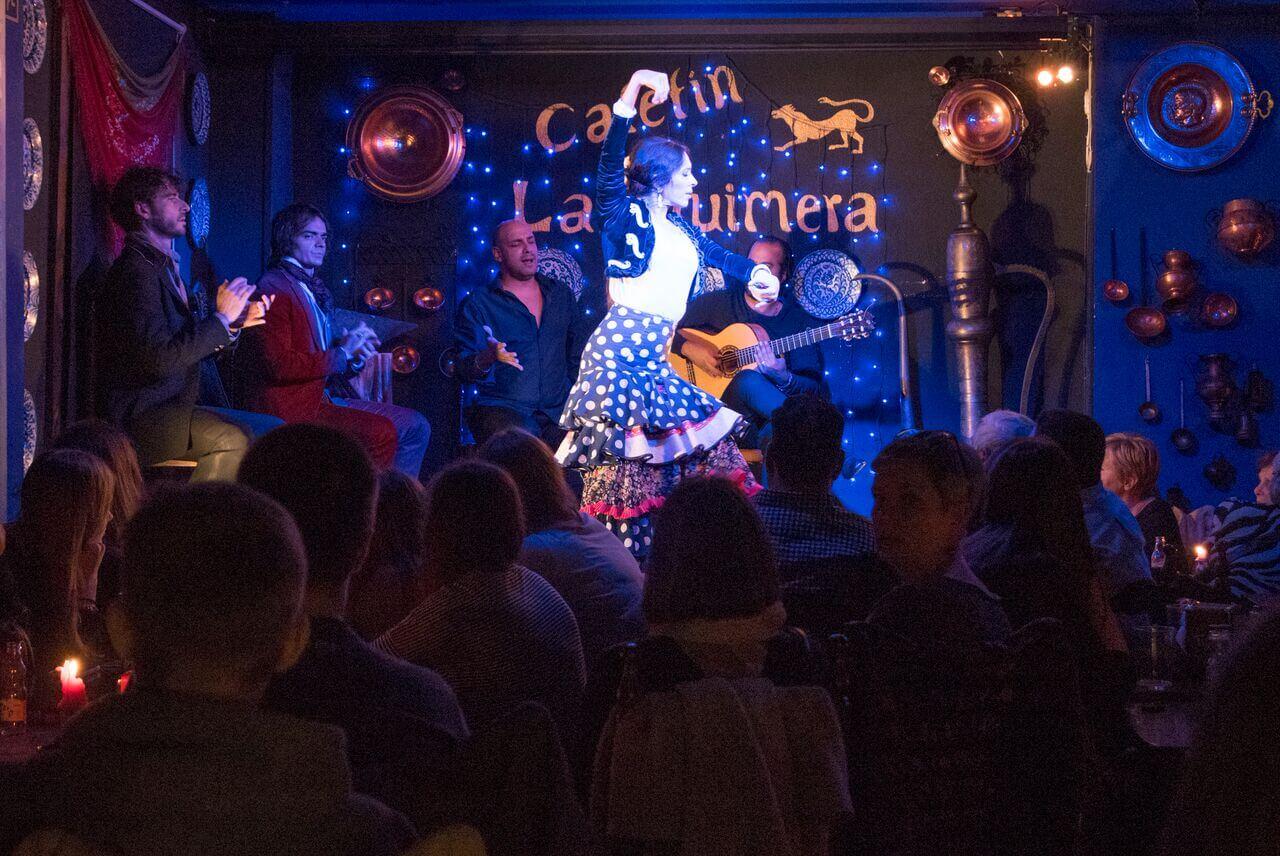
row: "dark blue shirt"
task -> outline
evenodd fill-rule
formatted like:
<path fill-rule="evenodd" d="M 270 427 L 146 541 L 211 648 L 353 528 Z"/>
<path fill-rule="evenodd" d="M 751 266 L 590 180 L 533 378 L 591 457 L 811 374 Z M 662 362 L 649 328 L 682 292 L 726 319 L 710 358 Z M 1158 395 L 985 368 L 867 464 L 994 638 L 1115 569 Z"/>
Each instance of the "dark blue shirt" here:
<path fill-rule="evenodd" d="M 455 327 L 455 339 L 459 349 L 457 371 L 461 379 L 478 384 L 476 404 L 505 407 L 527 416 L 540 411 L 556 419 L 565 402 L 569 388 L 577 377 L 579 360 L 586 340 L 598 319 L 586 315 L 579 306 L 571 290 L 562 283 L 539 276 L 537 280 L 543 295 L 543 310 L 540 324 L 519 298 L 503 290 L 498 279 L 474 291 L 461 305 Z M 497 362 L 487 371 L 479 371 L 475 357 L 486 348 L 485 325 L 518 358 L 523 370 Z"/>

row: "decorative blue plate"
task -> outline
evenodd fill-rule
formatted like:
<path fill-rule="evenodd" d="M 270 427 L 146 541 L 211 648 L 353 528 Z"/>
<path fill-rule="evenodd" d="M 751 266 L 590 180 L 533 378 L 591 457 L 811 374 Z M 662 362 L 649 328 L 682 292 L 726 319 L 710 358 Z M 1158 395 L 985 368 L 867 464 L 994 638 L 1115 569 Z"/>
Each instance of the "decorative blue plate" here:
<path fill-rule="evenodd" d="M 43 177 L 43 146 L 40 131 L 34 119 L 26 117 L 23 122 L 22 150 L 23 182 L 23 194 L 22 198 L 24 210 L 31 210 L 35 205 L 41 192 Z"/>
<path fill-rule="evenodd" d="M 194 247 L 201 248 L 205 245 L 210 229 L 210 198 L 207 184 L 204 178 L 198 178 L 193 183 L 188 202 L 191 209 L 188 216 L 188 237 Z"/>
<path fill-rule="evenodd" d="M 576 299 L 580 297 L 585 285 L 585 278 L 581 266 L 575 258 L 565 251 L 554 248 L 540 248 L 537 272 L 546 278 L 560 282 L 568 286 L 573 292 Z"/>
<path fill-rule="evenodd" d="M 24 429 L 23 452 L 23 469 L 25 473 L 30 466 L 34 458 L 37 444 L 37 420 L 35 404 L 30 392 L 24 389 L 23 400 L 23 425 Z"/>
<path fill-rule="evenodd" d="M 22 30 L 23 66 L 26 73 L 35 74 L 41 68 L 46 54 L 48 27 L 45 4 L 44 0 L 22 0 Z"/>
<path fill-rule="evenodd" d="M 816 250 L 806 255 L 796 266 L 792 279 L 798 302 L 815 318 L 830 320 L 848 314 L 856 304 L 861 294 L 862 282 L 854 279 L 860 272 L 855 262 L 846 254 L 837 250 Z"/>
<path fill-rule="evenodd" d="M 1226 161 L 1241 148 L 1258 118 L 1270 114 L 1271 94 L 1257 93 L 1247 72 L 1235 58 L 1217 46 L 1200 42 L 1181 42 L 1149 56 L 1135 70 L 1122 97 L 1122 114 L 1133 140 L 1146 155 L 1168 169 L 1187 172 L 1206 170 Z"/>
<path fill-rule="evenodd" d="M 24 342 L 30 340 L 38 321 L 40 297 L 40 276 L 36 261 L 29 251 L 24 251 L 22 256 L 23 270 L 24 326 L 23 338 Z"/>
<path fill-rule="evenodd" d="M 211 98 L 207 76 L 202 72 L 196 72 L 191 81 L 188 98 L 188 120 L 189 130 L 193 141 L 198 145 L 204 145 L 207 141 L 210 126 L 211 112 Z"/>

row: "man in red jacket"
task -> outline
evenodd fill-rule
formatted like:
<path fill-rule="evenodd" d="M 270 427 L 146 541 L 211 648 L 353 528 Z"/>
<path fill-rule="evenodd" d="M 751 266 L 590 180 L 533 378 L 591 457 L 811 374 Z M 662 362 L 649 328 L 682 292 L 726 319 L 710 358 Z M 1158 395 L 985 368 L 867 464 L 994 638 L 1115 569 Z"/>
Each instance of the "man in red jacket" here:
<path fill-rule="evenodd" d="M 372 330 L 363 324 L 353 330 L 334 330 L 331 325 L 332 296 L 316 273 L 327 253 L 327 221 L 323 213 L 312 206 L 296 202 L 274 215 L 272 227 L 272 262 L 257 283 L 262 294 L 274 297 L 271 321 L 245 333 L 235 356 L 242 404 L 256 411 L 272 414 L 288 422 L 313 422 L 341 430 L 361 441 L 380 468 L 393 466 L 417 478 L 430 436 L 430 425 L 419 412 L 395 405 L 361 400 L 351 395 L 330 395 L 330 388 L 342 386 L 376 350 L 379 343 Z"/>

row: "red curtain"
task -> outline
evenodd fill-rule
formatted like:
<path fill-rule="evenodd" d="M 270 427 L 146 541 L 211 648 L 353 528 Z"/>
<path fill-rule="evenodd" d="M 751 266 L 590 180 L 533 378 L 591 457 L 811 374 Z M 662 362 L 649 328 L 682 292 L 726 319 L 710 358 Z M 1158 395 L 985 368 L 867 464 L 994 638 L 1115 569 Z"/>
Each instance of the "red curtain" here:
<path fill-rule="evenodd" d="M 153 76 L 136 75 L 115 51 L 86 0 L 65 0 L 64 7 L 80 126 L 87 153 L 92 182 L 101 191 L 107 190 L 130 166 L 143 165 L 171 168 L 186 69 L 186 54 L 180 42 L 163 68 Z M 113 257 L 122 248 L 123 234 L 109 219 L 109 240 Z"/>

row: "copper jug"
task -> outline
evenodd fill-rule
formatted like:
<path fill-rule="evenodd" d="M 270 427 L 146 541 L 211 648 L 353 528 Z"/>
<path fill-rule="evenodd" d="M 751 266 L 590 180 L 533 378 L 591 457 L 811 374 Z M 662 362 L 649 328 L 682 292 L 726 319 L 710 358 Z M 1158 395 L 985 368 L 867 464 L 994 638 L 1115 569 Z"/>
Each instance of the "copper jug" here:
<path fill-rule="evenodd" d="M 1162 307 L 1166 313 L 1176 314 L 1186 310 L 1189 299 L 1196 289 L 1197 280 L 1191 257 L 1185 250 L 1168 250 L 1163 257 L 1164 269 L 1156 279 L 1156 288 L 1163 301 Z"/>
<path fill-rule="evenodd" d="M 1248 198 L 1239 198 L 1225 204 L 1217 228 L 1217 239 L 1223 249 L 1241 259 L 1251 259 L 1263 252 L 1275 238 L 1275 225 L 1273 216 L 1260 201 Z"/>

